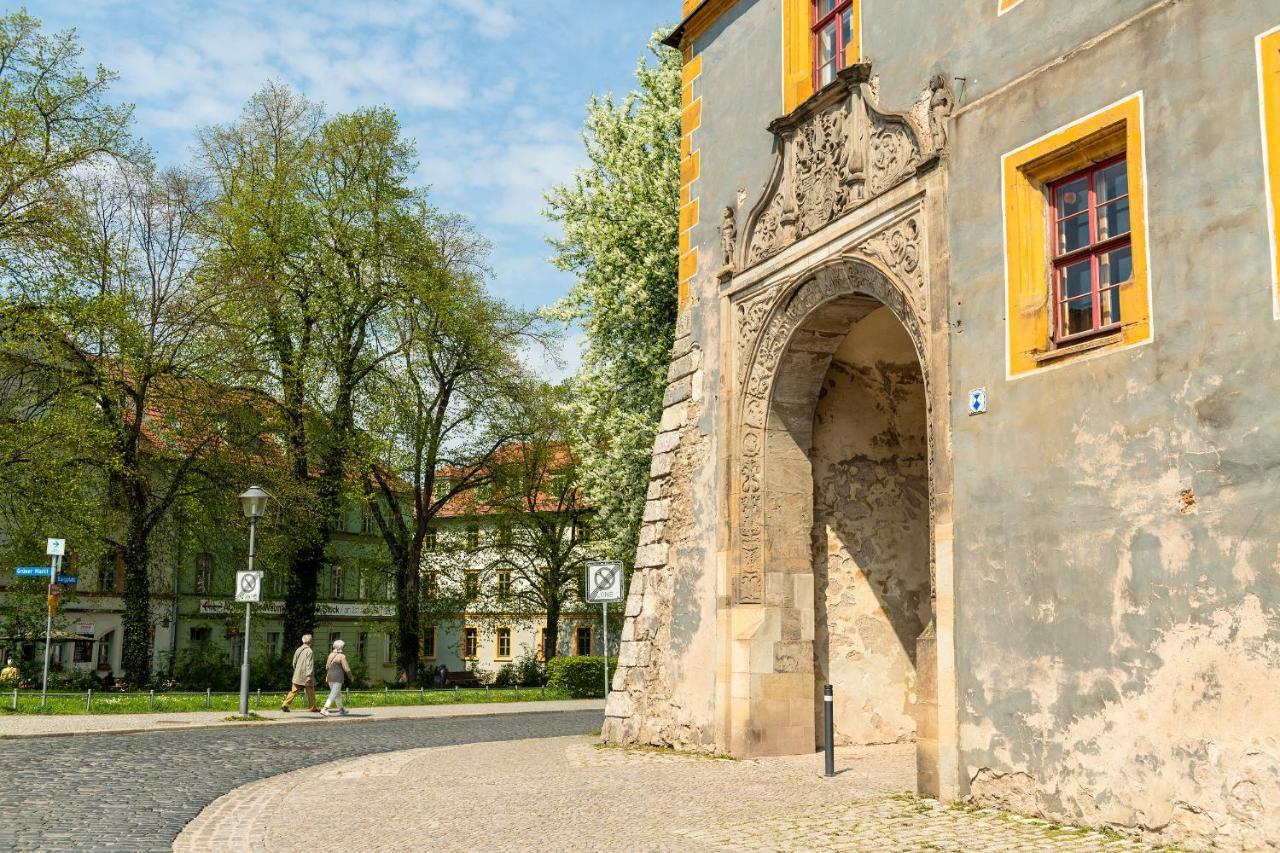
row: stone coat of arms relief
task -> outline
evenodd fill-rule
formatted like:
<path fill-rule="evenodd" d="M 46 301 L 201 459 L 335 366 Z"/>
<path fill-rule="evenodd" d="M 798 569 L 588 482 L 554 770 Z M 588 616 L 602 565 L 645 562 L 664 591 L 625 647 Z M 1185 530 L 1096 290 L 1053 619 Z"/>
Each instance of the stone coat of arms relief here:
<path fill-rule="evenodd" d="M 793 113 L 771 124 L 779 153 L 771 179 L 739 235 L 728 210 L 722 232 L 726 262 L 722 281 L 748 270 L 935 165 L 947 144 L 945 123 L 953 100 L 941 74 L 933 79 L 909 114 L 880 110 L 866 64 L 844 70 L 837 81 Z M 923 356 L 923 330 L 928 327 L 923 211 L 919 199 L 883 228 L 841 252 L 844 259 L 870 261 L 807 270 L 733 300 L 733 327 L 738 401 L 735 476 L 737 570 L 733 598 L 741 604 L 764 604 L 763 450 L 767 413 L 777 368 L 793 333 L 819 305 L 842 296 L 861 294 L 877 298 L 903 321 Z"/>

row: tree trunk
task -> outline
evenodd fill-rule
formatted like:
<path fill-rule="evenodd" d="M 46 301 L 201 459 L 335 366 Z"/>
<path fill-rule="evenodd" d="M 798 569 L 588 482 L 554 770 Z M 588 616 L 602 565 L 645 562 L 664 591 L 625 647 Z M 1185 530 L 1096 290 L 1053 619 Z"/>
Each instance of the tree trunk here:
<path fill-rule="evenodd" d="M 555 599 L 547 605 L 545 632 L 545 636 L 543 652 L 544 660 L 548 661 L 557 656 L 558 642 L 558 632 L 560 612 L 560 601 Z"/>
<path fill-rule="evenodd" d="M 421 554 L 418 548 L 412 546 L 405 551 L 406 558 L 402 564 L 396 566 L 397 604 L 397 665 L 410 684 L 416 682 L 418 677 L 418 656 L 420 644 L 420 576 Z"/>
<path fill-rule="evenodd" d="M 284 641 L 281 645 L 283 658 L 289 659 L 303 634 L 314 632 L 316 619 L 317 585 L 320 569 L 324 561 L 325 537 L 319 536 L 312 530 L 308 541 L 298 546 L 290 555 L 283 618 Z"/>
<path fill-rule="evenodd" d="M 145 687 L 151 680 L 151 627 L 148 536 L 139 513 L 131 506 L 126 539 L 123 550 L 124 569 L 122 666 L 129 686 L 138 689 Z"/>

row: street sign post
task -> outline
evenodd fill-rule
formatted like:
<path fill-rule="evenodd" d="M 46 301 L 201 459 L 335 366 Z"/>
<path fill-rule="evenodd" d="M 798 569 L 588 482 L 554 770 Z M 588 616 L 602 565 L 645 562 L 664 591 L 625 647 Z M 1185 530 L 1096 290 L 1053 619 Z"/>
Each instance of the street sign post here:
<path fill-rule="evenodd" d="M 57 593 L 61 591 L 56 586 L 58 572 L 65 554 L 65 540 L 60 538 L 48 538 L 46 553 L 52 559 L 48 570 L 49 584 L 47 592 L 47 611 L 42 680 L 41 707 L 45 706 L 47 695 L 47 687 L 50 656 L 50 647 L 52 628 L 52 620 L 57 603 Z"/>
<path fill-rule="evenodd" d="M 587 561 L 585 587 L 588 603 L 600 603 L 602 607 L 602 625 L 604 641 L 604 662 L 605 696 L 607 700 L 610 686 L 608 670 L 609 640 L 607 617 L 608 604 L 620 602 L 624 599 L 624 577 L 622 563 L 618 561 L 597 561 Z"/>
<path fill-rule="evenodd" d="M 248 704 L 250 671 L 249 654 L 251 608 L 252 604 L 261 602 L 262 580 L 262 572 L 253 570 L 256 542 L 256 518 L 250 518 L 248 561 L 248 571 L 237 572 L 236 585 L 236 602 L 243 602 L 245 606 L 245 622 L 244 626 L 240 692 L 240 716 L 248 716 Z"/>

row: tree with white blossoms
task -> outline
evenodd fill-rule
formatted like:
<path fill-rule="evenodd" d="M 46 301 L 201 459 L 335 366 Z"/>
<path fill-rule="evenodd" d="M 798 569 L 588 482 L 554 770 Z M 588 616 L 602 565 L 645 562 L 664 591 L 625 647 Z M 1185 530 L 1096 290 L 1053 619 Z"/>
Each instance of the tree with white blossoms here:
<path fill-rule="evenodd" d="M 646 490 L 652 445 L 661 410 L 677 310 L 681 54 L 660 44 L 664 31 L 654 34 L 636 70 L 638 87 L 619 102 L 610 95 L 591 98 L 582 134 L 590 165 L 578 170 L 570 183 L 549 191 L 547 216 L 562 227 L 562 237 L 553 241 L 555 266 L 578 276 L 572 291 L 551 310 L 555 317 L 580 324 L 587 338 L 582 364 L 574 380 L 573 424 L 587 502 L 596 510 L 596 546 L 629 563 L 633 557 Z"/>

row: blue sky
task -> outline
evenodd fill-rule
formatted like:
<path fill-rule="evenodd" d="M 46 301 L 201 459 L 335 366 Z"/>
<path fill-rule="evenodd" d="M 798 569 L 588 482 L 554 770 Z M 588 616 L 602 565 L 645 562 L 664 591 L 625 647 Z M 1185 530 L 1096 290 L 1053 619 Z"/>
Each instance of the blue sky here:
<path fill-rule="evenodd" d="M 419 147 L 419 182 L 430 187 L 437 206 L 467 214 L 494 245 L 492 291 L 513 303 L 532 308 L 556 300 L 572 282 L 547 264 L 549 226 L 541 216 L 543 190 L 566 179 L 585 160 L 578 134 L 590 94 L 631 90 L 632 73 L 654 27 L 677 19 L 679 0 L 365 0 L 150 2 L 115 0 L 28 0 L 27 9 L 52 29 L 77 28 L 87 59 L 120 73 L 112 97 L 135 104 L 137 129 L 164 165 L 185 162 L 198 127 L 235 118 L 245 100 L 268 79 L 284 80 L 335 112 L 373 104 L 391 106 Z M 572 363 L 576 344 L 569 341 L 564 354 Z"/>

